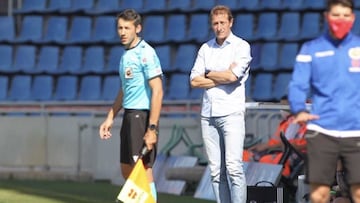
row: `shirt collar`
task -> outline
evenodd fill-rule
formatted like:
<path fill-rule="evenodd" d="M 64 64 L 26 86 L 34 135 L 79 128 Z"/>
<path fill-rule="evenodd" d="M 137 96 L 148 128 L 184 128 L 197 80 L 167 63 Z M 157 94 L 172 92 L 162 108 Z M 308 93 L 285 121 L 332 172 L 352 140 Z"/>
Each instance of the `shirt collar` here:
<path fill-rule="evenodd" d="M 229 44 L 231 44 L 231 42 L 233 42 L 235 38 L 234 34 L 231 32 L 230 33 L 228 37 L 227 37 L 222 45 L 217 44 L 216 39 L 215 37 L 214 42 L 214 46 L 217 47 L 223 47 Z"/>
<path fill-rule="evenodd" d="M 350 31 L 343 39 L 339 40 L 332 38 L 328 30 L 325 34 L 325 38 L 332 44 L 337 47 L 340 45 L 344 45 L 348 43 L 353 37 L 353 33 Z"/>

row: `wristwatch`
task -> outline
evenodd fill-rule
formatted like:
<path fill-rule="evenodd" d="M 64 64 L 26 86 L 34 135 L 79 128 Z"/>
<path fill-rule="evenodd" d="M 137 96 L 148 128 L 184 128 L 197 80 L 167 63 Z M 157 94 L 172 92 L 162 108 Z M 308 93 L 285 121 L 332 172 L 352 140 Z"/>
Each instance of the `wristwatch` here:
<path fill-rule="evenodd" d="M 158 128 L 156 124 L 150 124 L 148 128 L 153 131 L 155 130 L 156 132 L 158 129 Z"/>

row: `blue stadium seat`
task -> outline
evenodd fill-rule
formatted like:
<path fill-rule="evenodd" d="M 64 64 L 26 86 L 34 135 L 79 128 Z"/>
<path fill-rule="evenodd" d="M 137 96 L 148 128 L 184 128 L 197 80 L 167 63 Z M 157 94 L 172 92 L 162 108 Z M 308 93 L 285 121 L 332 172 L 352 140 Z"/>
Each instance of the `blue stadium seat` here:
<path fill-rule="evenodd" d="M 189 40 L 195 40 L 195 42 L 203 43 L 203 42 L 208 40 L 210 30 L 209 25 L 209 19 L 208 14 L 192 14 L 190 18 L 189 30 L 187 38 Z"/>
<path fill-rule="evenodd" d="M 104 71 L 105 67 L 104 52 L 104 48 L 100 46 L 91 46 L 85 49 L 85 55 L 83 61 L 84 62 L 83 65 L 79 71 L 75 71 L 78 73 L 83 74 L 97 73 L 101 73 Z"/>
<path fill-rule="evenodd" d="M 8 99 L 12 101 L 27 101 L 31 100 L 31 92 L 32 80 L 30 75 L 14 75 L 12 78 L 9 92 Z"/>
<path fill-rule="evenodd" d="M 60 9 L 60 13 L 65 14 L 79 14 L 84 13 L 89 10 L 93 8 L 94 6 L 94 0 L 71 0 L 71 6 L 70 8 L 66 8 Z"/>
<path fill-rule="evenodd" d="M 360 0 L 354 0 L 354 6 L 356 10 L 360 9 Z"/>
<path fill-rule="evenodd" d="M 275 80 L 273 92 L 273 98 L 278 101 L 279 101 L 282 99 L 287 98 L 288 92 L 288 85 L 291 79 L 292 75 L 291 73 L 281 73 L 277 75 Z"/>
<path fill-rule="evenodd" d="M 144 3 L 143 0 L 135 0 L 137 1 L 131 0 L 122 0 L 122 5 L 121 3 L 122 8 L 132 8 L 139 12 L 143 12 L 142 11 L 144 7 Z"/>
<path fill-rule="evenodd" d="M 283 0 L 283 8 L 286 9 L 297 11 L 303 10 L 304 9 L 303 0 Z"/>
<path fill-rule="evenodd" d="M 294 65 L 296 56 L 298 53 L 299 49 L 299 45 L 296 43 L 284 43 L 281 48 L 280 51 L 279 65 L 278 65 L 280 69 L 283 69 L 292 70 Z"/>
<path fill-rule="evenodd" d="M 101 82 L 101 77 L 99 76 L 84 76 L 81 80 L 80 85 L 78 99 L 82 101 L 95 101 L 100 100 L 101 96 L 101 89 L 102 91 Z"/>
<path fill-rule="evenodd" d="M 119 39 L 117 33 L 116 18 L 112 16 L 99 16 L 95 18 L 95 20 L 94 29 L 92 34 L 92 38 L 91 39 L 92 43 L 104 43 L 119 42 Z"/>
<path fill-rule="evenodd" d="M 61 9 L 62 10 L 70 9 L 72 5 L 72 0 L 60 0 L 62 1 L 56 0 L 49 0 L 48 6 L 44 9 L 41 12 L 45 14 L 52 14 L 54 15 L 60 13 Z"/>
<path fill-rule="evenodd" d="M 0 43 L 10 42 L 14 41 L 15 37 L 15 26 L 14 17 L 12 16 L 0 16 L 0 31 L 1 29 L 0 36 Z"/>
<path fill-rule="evenodd" d="M 189 75 L 187 74 L 174 73 L 171 77 L 167 94 L 165 94 L 165 99 L 174 100 L 184 100 L 189 99 L 190 86 L 189 79 Z"/>
<path fill-rule="evenodd" d="M 360 35 L 360 20 L 359 15 L 360 17 L 360 11 L 358 10 L 354 10 L 355 16 L 357 16 L 357 18 L 356 18 L 352 28 L 352 32 L 358 35 Z"/>
<path fill-rule="evenodd" d="M 60 51 L 58 46 L 42 46 L 38 55 L 38 61 L 35 68 L 33 72 L 36 73 L 43 73 L 50 74 L 57 73 L 59 61 Z"/>
<path fill-rule="evenodd" d="M 211 10 L 215 5 L 216 4 L 215 0 L 193 0 L 193 2 L 191 8 L 189 10 L 193 12 L 203 12 L 203 11 L 207 12 Z"/>
<path fill-rule="evenodd" d="M 56 82 L 55 90 L 54 95 L 54 100 L 65 101 L 73 101 L 77 99 L 78 87 L 78 80 L 77 76 L 69 75 L 65 75 L 63 76 L 59 76 Z"/>
<path fill-rule="evenodd" d="M 29 16 L 24 16 L 23 20 L 21 24 L 21 28 L 19 36 L 15 40 L 15 42 L 20 43 L 32 42 L 39 41 L 42 39 L 43 25 L 43 17 L 41 16 L 37 16 L 27 15 Z"/>
<path fill-rule="evenodd" d="M 110 101 L 114 101 L 114 100 L 116 97 L 120 88 L 121 88 L 120 77 L 116 75 L 110 75 L 112 76 L 108 76 L 104 77 L 103 83 L 103 87 L 101 93 L 101 99 L 103 100 Z"/>
<path fill-rule="evenodd" d="M 181 72 L 189 74 L 192 68 L 195 61 L 195 58 L 197 55 L 198 48 L 195 45 L 191 44 L 182 44 L 177 48 L 174 65 L 175 70 L 179 70 Z"/>
<path fill-rule="evenodd" d="M 99 16 L 108 14 L 117 12 L 121 8 L 119 4 L 119 0 L 98 0 L 95 6 L 91 8 L 86 10 L 85 13 L 91 15 L 99 15 Z M 124 8 L 126 8 L 125 6 Z"/>
<path fill-rule="evenodd" d="M 254 11 L 259 10 L 261 9 L 260 0 L 239 0 L 238 3 L 240 8 L 243 9 L 250 11 Z"/>
<path fill-rule="evenodd" d="M 34 69 L 35 71 L 36 59 L 37 53 L 36 46 L 30 45 L 18 45 L 15 51 L 15 55 L 13 67 L 15 71 L 19 71 L 25 73 L 33 73 Z"/>
<path fill-rule="evenodd" d="M 279 44 L 280 43 L 274 42 L 266 42 L 268 43 L 264 43 L 261 48 L 260 62 L 259 67 L 266 71 L 275 71 L 279 70 L 278 63 Z"/>
<path fill-rule="evenodd" d="M 266 102 L 267 101 L 271 101 L 274 99 L 272 95 L 273 78 L 273 74 L 269 73 L 260 73 L 255 76 L 254 85 L 253 89 L 252 90 L 252 99 L 259 102 L 262 101 Z"/>
<path fill-rule="evenodd" d="M 52 76 L 46 75 L 35 75 L 33 79 L 33 84 L 31 90 L 31 99 L 37 101 L 51 101 L 52 99 L 53 93 L 53 89 L 54 81 Z"/>
<path fill-rule="evenodd" d="M 78 44 L 87 43 L 91 42 L 92 22 L 91 18 L 86 16 L 75 16 L 72 20 L 69 33 L 69 36 L 65 44 Z"/>
<path fill-rule="evenodd" d="M 322 18 L 320 13 L 314 12 L 307 12 L 303 14 L 301 27 L 300 34 L 300 39 L 307 40 L 312 39 L 320 35 L 321 34 L 321 30 Z"/>
<path fill-rule="evenodd" d="M 163 45 L 159 46 L 156 46 L 155 49 L 160 61 L 163 72 L 169 72 L 174 71 L 171 61 L 171 46 L 169 45 Z"/>
<path fill-rule="evenodd" d="M 261 43 L 252 43 L 251 46 L 251 52 L 252 60 L 250 64 L 251 70 L 254 71 L 259 69 L 260 68 L 261 48 Z"/>
<path fill-rule="evenodd" d="M 201 100 L 204 92 L 204 88 L 192 88 L 190 91 L 190 93 L 189 98 L 193 100 Z"/>
<path fill-rule="evenodd" d="M 46 8 L 46 5 L 47 1 L 45 0 L 25 0 L 27 1 L 22 1 L 22 5 L 21 8 L 17 9 L 14 10 L 14 14 L 32 14 L 39 13 Z"/>
<path fill-rule="evenodd" d="M 275 39 L 276 35 L 277 35 L 278 17 L 277 13 L 273 12 L 264 12 L 259 14 L 258 24 L 256 33 L 256 37 L 257 39 L 261 39 L 268 40 Z"/>
<path fill-rule="evenodd" d="M 9 45 L 0 45 L 0 72 L 3 73 L 8 73 L 15 72 L 15 70 L 13 68 L 13 46 Z"/>
<path fill-rule="evenodd" d="M 238 0 L 218 0 L 218 3 L 216 4 L 223 5 L 227 6 L 233 10 L 235 10 L 239 9 L 240 5 L 238 4 Z"/>
<path fill-rule="evenodd" d="M 144 20 L 143 29 L 142 33 L 144 37 L 145 40 L 152 43 L 158 43 L 164 41 L 165 37 L 165 17 L 163 16 L 146 16 L 146 18 Z"/>
<path fill-rule="evenodd" d="M 166 12 L 167 10 L 167 0 L 143 0 L 144 2 L 144 7 L 143 12 L 151 13 L 152 12 Z"/>
<path fill-rule="evenodd" d="M 61 73 L 75 73 L 79 71 L 79 70 L 82 66 L 82 58 L 83 52 L 82 47 L 78 46 L 67 46 L 63 49 L 62 58 L 59 67 L 58 71 L 56 72 Z"/>
<path fill-rule="evenodd" d="M 166 37 L 166 41 L 173 42 L 180 42 L 186 40 L 187 23 L 186 16 L 183 14 L 172 14 L 167 18 Z"/>
<path fill-rule="evenodd" d="M 121 46 L 113 46 L 110 50 L 108 56 L 106 68 L 105 68 L 104 72 L 117 74 L 119 70 L 119 67 L 120 59 L 124 51 L 124 48 Z"/>
<path fill-rule="evenodd" d="M 235 18 L 234 24 L 233 27 L 233 32 L 242 38 L 246 40 L 255 40 L 254 26 L 255 22 L 254 15 L 252 14 L 238 14 Z"/>
<path fill-rule="evenodd" d="M 300 33 L 300 23 L 301 19 L 300 14 L 299 12 L 283 12 L 281 18 L 280 27 L 278 33 L 278 39 L 282 40 L 291 41 L 298 40 Z"/>
<path fill-rule="evenodd" d="M 9 78 L 6 76 L 1 76 L 0 74 L 0 101 L 4 101 L 7 100 L 7 97 L 9 85 Z"/>
<path fill-rule="evenodd" d="M 260 1 L 260 6 L 262 10 L 267 10 L 265 9 L 274 10 L 282 10 L 283 8 L 283 6 L 282 1 L 284 0 L 262 0 L 264 1 Z"/>
<path fill-rule="evenodd" d="M 68 18 L 63 16 L 50 16 L 47 22 L 47 26 L 44 28 L 46 29 L 45 32 L 43 39 L 40 41 L 38 42 L 45 43 L 62 43 L 66 42 L 67 31 Z"/>
<path fill-rule="evenodd" d="M 325 10 L 326 4 L 326 0 L 304 0 L 304 5 L 305 9 L 323 10 Z"/>
<path fill-rule="evenodd" d="M 167 9 L 169 11 L 186 11 L 191 8 L 192 4 L 191 0 L 180 0 L 182 1 L 176 0 L 168 0 L 168 4 Z"/>

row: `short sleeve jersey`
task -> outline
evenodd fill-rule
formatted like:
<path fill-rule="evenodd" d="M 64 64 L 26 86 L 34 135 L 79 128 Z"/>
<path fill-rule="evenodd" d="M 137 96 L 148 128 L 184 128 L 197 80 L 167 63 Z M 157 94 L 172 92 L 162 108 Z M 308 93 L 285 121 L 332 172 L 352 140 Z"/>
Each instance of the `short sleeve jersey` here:
<path fill-rule="evenodd" d="M 119 69 L 119 73 L 121 81 L 123 93 L 124 93 L 123 102 L 123 108 L 128 109 L 139 109 L 146 110 L 150 109 L 151 91 L 148 81 L 153 78 L 162 75 L 162 71 L 159 59 L 154 49 L 147 43 L 142 39 L 135 47 L 125 51 L 120 61 Z"/>

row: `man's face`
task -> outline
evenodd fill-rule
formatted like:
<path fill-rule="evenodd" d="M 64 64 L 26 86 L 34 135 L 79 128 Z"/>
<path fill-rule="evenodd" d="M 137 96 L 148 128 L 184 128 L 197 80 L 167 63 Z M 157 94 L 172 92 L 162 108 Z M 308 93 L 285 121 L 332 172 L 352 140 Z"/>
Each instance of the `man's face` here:
<path fill-rule="evenodd" d="M 135 46 L 136 46 L 138 36 L 137 35 L 141 30 L 141 25 L 135 26 L 133 21 L 125 21 L 124 19 L 120 18 L 119 17 L 117 24 L 117 31 L 122 43 L 125 47 L 126 48 L 131 48 Z"/>
<path fill-rule="evenodd" d="M 355 20 L 355 16 L 351 9 L 351 8 L 346 7 L 339 5 L 333 5 L 330 10 L 327 12 L 325 14 L 327 18 L 327 19 L 332 20 L 340 20 L 353 21 Z"/>
<path fill-rule="evenodd" d="M 225 13 L 220 13 L 216 15 L 212 16 L 211 22 L 212 28 L 214 32 L 218 42 L 220 44 L 228 37 L 231 31 L 232 23 L 234 22 L 228 20 L 228 15 L 224 12 Z"/>

